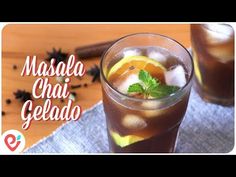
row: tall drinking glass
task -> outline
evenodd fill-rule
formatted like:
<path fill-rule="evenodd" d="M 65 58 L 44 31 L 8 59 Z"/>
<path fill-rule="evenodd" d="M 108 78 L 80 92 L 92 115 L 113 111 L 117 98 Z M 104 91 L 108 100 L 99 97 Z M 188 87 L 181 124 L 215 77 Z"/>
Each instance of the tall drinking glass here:
<path fill-rule="evenodd" d="M 123 37 L 113 44 L 104 54 L 101 61 L 101 80 L 103 95 L 103 104 L 106 117 L 109 142 L 111 152 L 172 152 L 174 151 L 179 127 L 184 117 L 188 103 L 192 80 L 193 72 L 193 63 L 190 55 L 186 48 L 176 41 L 168 37 L 162 35 L 145 33 L 134 34 Z M 142 67 L 151 72 L 155 77 L 165 84 L 165 79 L 175 79 L 173 83 L 182 83 L 181 87 L 174 93 L 158 99 L 154 98 L 150 99 L 130 96 L 124 91 L 126 84 L 134 83 L 137 78 L 134 73 L 135 69 Z M 161 77 L 158 69 L 152 68 L 150 63 L 154 63 L 154 65 L 163 68 L 164 72 L 169 73 L 171 77 Z M 127 72 L 120 74 L 121 70 L 128 65 L 130 65 Z M 115 73 L 110 77 L 111 70 Z M 122 78 L 125 74 L 126 80 Z"/>

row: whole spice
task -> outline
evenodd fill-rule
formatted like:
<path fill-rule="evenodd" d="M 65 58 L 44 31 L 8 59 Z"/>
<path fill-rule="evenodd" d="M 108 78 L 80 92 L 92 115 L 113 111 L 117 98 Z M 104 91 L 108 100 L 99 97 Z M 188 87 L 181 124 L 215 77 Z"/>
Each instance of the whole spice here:
<path fill-rule="evenodd" d="M 17 68 L 17 66 L 15 65 L 13 65 L 13 69 L 16 70 Z"/>
<path fill-rule="evenodd" d="M 12 94 L 14 94 L 16 96 L 14 97 L 24 103 L 25 102 L 28 100 L 32 100 L 31 95 L 31 93 L 24 90 L 18 90 Z"/>
<path fill-rule="evenodd" d="M 100 67 L 99 69 L 98 65 L 95 64 L 95 65 L 88 70 L 87 71 L 86 73 L 91 76 L 92 76 L 92 82 L 93 82 L 97 81 L 95 80 L 100 81 Z"/>
<path fill-rule="evenodd" d="M 10 99 L 6 99 L 6 104 L 11 104 L 11 100 Z"/>
<path fill-rule="evenodd" d="M 89 45 L 76 48 L 75 51 L 76 55 L 77 54 L 79 58 L 84 59 L 95 57 L 100 57 L 104 52 L 106 50 L 116 41 L 108 41 L 106 42 L 105 42 L 94 44 Z"/>
<path fill-rule="evenodd" d="M 50 62 L 53 57 L 56 61 L 54 64 L 56 66 L 57 66 L 59 62 L 66 62 L 66 61 L 68 54 L 69 53 L 65 53 L 60 50 L 62 49 L 60 49 L 57 51 L 54 47 L 52 51 L 53 52 L 47 52 L 48 56 L 48 58 L 46 60 Z"/>
<path fill-rule="evenodd" d="M 81 84 L 77 84 L 79 85 L 71 85 L 71 89 L 74 89 L 82 87 L 81 86 Z"/>

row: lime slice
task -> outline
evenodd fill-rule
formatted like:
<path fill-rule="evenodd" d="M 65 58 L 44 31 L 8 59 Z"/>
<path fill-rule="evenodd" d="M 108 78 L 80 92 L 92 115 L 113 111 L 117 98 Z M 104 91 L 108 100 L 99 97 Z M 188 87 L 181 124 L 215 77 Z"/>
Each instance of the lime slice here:
<path fill-rule="evenodd" d="M 155 73 L 159 73 L 164 75 L 164 71 L 166 71 L 166 68 L 161 64 L 157 61 L 153 59 L 149 58 L 145 56 L 128 56 L 130 57 L 125 57 L 115 64 L 110 70 L 107 77 L 109 78 L 111 75 L 118 72 L 120 74 L 121 74 L 131 66 L 133 66 L 141 70 L 142 68 L 150 73 L 154 72 Z"/>
<path fill-rule="evenodd" d="M 117 133 L 113 131 L 110 131 L 110 134 L 114 141 L 118 146 L 122 147 L 122 148 L 134 143 L 144 140 L 144 139 L 145 138 L 134 135 L 121 136 Z"/>
<path fill-rule="evenodd" d="M 201 86 L 202 84 L 202 78 L 201 73 L 199 69 L 198 61 L 197 60 L 196 53 L 193 49 L 193 59 L 194 65 L 195 75 L 197 79 L 200 84 Z"/>

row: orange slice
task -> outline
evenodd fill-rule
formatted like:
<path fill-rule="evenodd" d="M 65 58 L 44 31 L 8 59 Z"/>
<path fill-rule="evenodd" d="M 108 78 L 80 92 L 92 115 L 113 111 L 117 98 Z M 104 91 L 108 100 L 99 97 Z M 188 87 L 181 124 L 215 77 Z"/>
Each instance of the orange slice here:
<path fill-rule="evenodd" d="M 107 78 L 109 79 L 110 76 L 114 74 L 119 75 L 121 75 L 127 71 L 131 68 L 139 69 L 140 70 L 144 70 L 148 72 L 154 77 L 158 79 L 162 82 L 164 82 L 164 73 L 166 70 L 166 68 L 161 64 L 157 61 L 153 59 L 149 58 L 145 56 L 129 56 L 131 57 L 126 57 L 122 59 L 113 66 L 108 73 Z"/>

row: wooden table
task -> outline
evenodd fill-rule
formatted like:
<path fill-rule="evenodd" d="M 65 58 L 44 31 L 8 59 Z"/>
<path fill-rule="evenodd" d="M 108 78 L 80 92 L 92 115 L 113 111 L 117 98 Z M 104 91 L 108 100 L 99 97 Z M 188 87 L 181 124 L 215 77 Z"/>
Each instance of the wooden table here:
<path fill-rule="evenodd" d="M 26 131 L 21 128 L 23 122 L 21 119 L 20 115 L 22 104 L 14 98 L 13 92 L 14 92 L 18 89 L 23 89 L 31 92 L 32 86 L 36 78 L 31 76 L 21 77 L 20 74 L 27 55 L 36 55 L 41 61 L 46 58 L 46 51 L 51 51 L 52 47 L 61 48 L 64 52 L 73 53 L 75 48 L 79 46 L 116 39 L 128 34 L 140 32 L 149 32 L 158 33 L 172 37 L 181 43 L 186 47 L 190 47 L 190 42 L 189 25 L 184 24 L 128 24 L 79 24 L 61 25 L 57 24 L 49 25 L 50 24 L 24 25 L 12 24 L 4 27 L 2 35 L 2 104 L 2 108 L 6 113 L 2 118 L 2 130 L 3 132 L 9 129 L 16 129 L 22 132 L 26 139 L 26 148 L 31 146 L 39 140 L 53 132 L 59 126 L 65 122 L 61 121 L 33 121 L 31 127 Z M 74 78 L 72 79 L 72 83 L 89 83 L 88 87 L 85 87 L 75 90 L 78 96 L 75 104 L 79 104 L 82 108 L 84 110 L 90 107 L 100 100 L 102 96 L 99 82 L 91 84 L 91 77 L 86 76 L 81 80 Z M 99 63 L 99 57 L 87 60 L 83 60 L 87 69 L 93 65 Z M 6 104 L 6 100 L 8 98 L 12 100 L 11 104 Z M 39 105 L 43 103 L 43 99 L 35 101 Z M 55 100 L 56 104 L 64 105 L 59 100 Z M 17 69 L 13 71 L 13 64 L 17 65 Z M 55 77 L 51 82 L 56 83 Z"/>

